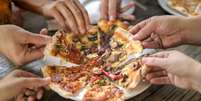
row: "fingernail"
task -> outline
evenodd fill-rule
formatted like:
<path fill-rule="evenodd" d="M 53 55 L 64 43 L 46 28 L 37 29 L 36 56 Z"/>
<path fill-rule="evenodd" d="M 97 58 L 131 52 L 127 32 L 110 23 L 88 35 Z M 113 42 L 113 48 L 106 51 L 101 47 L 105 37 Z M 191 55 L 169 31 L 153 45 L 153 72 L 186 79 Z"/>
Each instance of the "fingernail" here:
<path fill-rule="evenodd" d="M 111 16 L 110 17 L 110 21 L 114 21 L 116 18 L 117 17 Z"/>
<path fill-rule="evenodd" d="M 135 6 L 135 3 L 134 2 L 130 2 L 128 5 L 129 9 L 130 8 Z"/>
<path fill-rule="evenodd" d="M 144 58 L 142 58 L 142 63 L 145 64 L 146 64 L 146 59 Z"/>
<path fill-rule="evenodd" d="M 51 81 L 51 77 L 47 77 L 42 79 L 45 81 Z"/>
<path fill-rule="evenodd" d="M 134 34 L 133 39 L 136 40 L 137 40 L 137 36 L 139 36 L 135 33 L 132 34 Z"/>
<path fill-rule="evenodd" d="M 85 29 L 81 29 L 81 34 L 85 34 L 86 30 L 85 32 Z"/>
<path fill-rule="evenodd" d="M 128 19 L 133 20 L 137 19 L 136 18 L 134 15 L 130 15 L 129 14 Z"/>

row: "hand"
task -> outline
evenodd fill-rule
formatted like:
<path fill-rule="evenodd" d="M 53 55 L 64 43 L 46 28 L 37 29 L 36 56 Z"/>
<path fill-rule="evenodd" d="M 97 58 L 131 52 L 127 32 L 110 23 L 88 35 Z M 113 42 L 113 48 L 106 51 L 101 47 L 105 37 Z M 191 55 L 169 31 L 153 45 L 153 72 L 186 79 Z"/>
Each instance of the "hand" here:
<path fill-rule="evenodd" d="M 43 15 L 47 16 L 48 17 L 53 17 L 64 30 L 67 31 L 70 29 L 73 33 L 78 34 L 85 34 L 87 31 L 90 23 L 87 11 L 85 9 L 80 3 L 79 0 L 58 0 L 54 1 L 50 1 L 43 6 L 42 9 Z"/>
<path fill-rule="evenodd" d="M 175 51 L 167 51 L 163 52 L 160 52 L 155 54 L 150 57 L 143 58 L 142 62 L 147 65 L 150 69 L 151 67 L 151 71 L 146 75 L 146 79 L 150 81 L 153 84 L 171 84 L 181 88 L 190 89 L 201 90 L 200 87 L 199 89 L 201 79 L 200 81 L 201 76 L 199 76 L 201 70 L 200 63 L 185 55 L 179 52 Z"/>
<path fill-rule="evenodd" d="M 134 39 L 142 41 L 143 46 L 146 48 L 167 48 L 177 46 L 181 44 L 187 43 L 190 44 L 195 43 L 193 44 L 198 44 L 199 39 L 197 38 L 201 38 L 200 29 L 200 28 L 196 27 L 201 25 L 201 21 L 198 21 L 201 19 L 195 18 L 180 17 L 174 16 L 156 16 L 158 17 L 153 17 L 149 19 L 143 21 L 131 28 L 130 32 L 134 34 Z"/>
<path fill-rule="evenodd" d="M 47 30 L 43 29 L 41 32 L 41 34 L 35 34 L 27 31 L 19 27 L 12 25 L 1 25 L 0 28 L 1 32 L 0 33 L 0 53 L 1 53 L 7 57 L 14 63 L 19 66 L 23 65 L 24 64 L 40 58 L 43 56 L 43 51 L 45 46 L 51 39 L 51 38 L 45 35 L 40 35 L 42 34 L 46 34 L 47 32 Z"/>
<path fill-rule="evenodd" d="M 3 101 L 7 101 L 13 99 L 14 99 L 14 97 L 18 96 L 16 100 L 19 101 L 26 101 L 25 96 L 27 97 L 27 101 L 35 101 L 36 99 L 39 100 L 42 98 L 43 92 L 43 88 L 41 88 L 45 86 L 50 82 L 50 78 L 39 78 L 35 75 L 31 73 L 25 71 L 19 70 L 14 70 L 14 71 L 10 73 L 5 77 L 1 80 L 0 81 L 0 100 Z"/>
<path fill-rule="evenodd" d="M 101 0 L 101 19 L 108 20 L 112 21 L 117 19 L 128 20 L 135 20 L 135 16 L 131 14 L 128 15 L 122 14 L 131 8 L 135 6 L 136 5 L 132 2 L 130 3 L 126 6 L 122 8 L 121 7 L 121 0 Z"/>

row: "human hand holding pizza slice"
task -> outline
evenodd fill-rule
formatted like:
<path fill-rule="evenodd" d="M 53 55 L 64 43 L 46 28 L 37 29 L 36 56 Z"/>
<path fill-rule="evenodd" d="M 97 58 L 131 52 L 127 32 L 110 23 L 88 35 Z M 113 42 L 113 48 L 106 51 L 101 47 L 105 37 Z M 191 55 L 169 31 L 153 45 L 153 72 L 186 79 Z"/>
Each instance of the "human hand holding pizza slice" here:
<path fill-rule="evenodd" d="M 0 81 L 0 88 L 2 88 L 0 92 L 1 94 L 0 100 L 3 101 L 7 101 L 13 99 L 15 99 L 17 101 L 23 101 L 27 99 L 27 101 L 31 101 L 40 100 L 42 98 L 43 92 L 43 88 L 41 88 L 45 86 L 50 82 L 50 78 L 49 77 L 45 78 L 40 78 L 34 74 L 25 71 L 19 70 L 14 70 L 2 79 Z"/>
<path fill-rule="evenodd" d="M 173 16 L 156 16 L 143 21 L 136 25 L 132 28 L 131 27 L 130 32 L 134 34 L 134 39 L 139 40 L 140 40 L 145 48 L 165 48 L 174 47 L 183 44 L 192 44 L 199 45 L 201 44 L 200 39 L 201 38 L 200 29 L 198 26 L 201 24 L 200 17 L 194 17 L 190 18 Z"/>
<path fill-rule="evenodd" d="M 41 32 L 41 34 L 36 34 L 25 30 L 21 28 L 14 25 L 2 25 L 0 28 L 1 32 L 0 33 L 0 53 L 1 53 L 11 60 L 12 62 L 18 66 L 20 66 L 27 63 L 40 58 L 43 56 L 43 51 L 45 46 L 51 39 L 52 38 L 43 34 L 47 34 L 47 30 L 45 29 L 44 28 Z"/>
<path fill-rule="evenodd" d="M 163 51 L 165 52 L 160 52 L 150 56 L 151 57 L 147 57 L 143 58 L 142 62 L 148 66 L 151 69 L 148 74 L 147 72 L 146 79 L 148 80 L 153 84 L 171 84 L 181 88 L 188 89 L 193 89 L 199 91 L 201 91 L 201 89 L 199 85 L 201 81 L 200 80 L 200 76 L 199 74 L 201 70 L 200 65 L 201 67 L 201 64 L 200 63 L 185 55 L 179 52 L 175 51 Z"/>

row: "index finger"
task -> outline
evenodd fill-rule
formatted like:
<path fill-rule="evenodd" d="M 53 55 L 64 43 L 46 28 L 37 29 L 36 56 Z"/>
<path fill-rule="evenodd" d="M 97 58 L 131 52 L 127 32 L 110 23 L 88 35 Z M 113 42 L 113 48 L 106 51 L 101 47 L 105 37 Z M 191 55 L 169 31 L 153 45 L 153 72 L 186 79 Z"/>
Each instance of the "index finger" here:
<path fill-rule="evenodd" d="M 108 6 L 109 0 L 101 0 L 101 19 L 109 20 L 108 19 Z"/>
<path fill-rule="evenodd" d="M 75 3 L 80 10 L 81 10 L 82 14 L 84 17 L 86 29 L 89 29 L 90 23 L 89 17 L 88 13 L 84 7 L 78 0 L 74 0 Z"/>
<path fill-rule="evenodd" d="M 86 33 L 85 23 L 84 22 L 84 18 L 81 11 L 75 4 L 73 1 L 74 0 L 67 0 L 69 1 L 65 1 L 65 6 L 66 4 L 68 8 L 71 12 L 75 18 L 76 24 L 77 22 L 77 26 L 78 28 L 80 33 L 82 34 Z"/>
<path fill-rule="evenodd" d="M 140 40 L 140 41 L 144 40 L 149 37 L 153 32 L 154 34 L 155 29 L 155 25 L 151 23 L 149 23 L 149 20 L 146 20 L 142 22 L 133 27 L 130 31 L 130 32 L 134 34 L 134 39 L 136 40 Z"/>
<path fill-rule="evenodd" d="M 118 2 L 120 0 L 109 0 L 109 12 L 108 10 L 109 14 L 109 20 L 113 21 L 114 20 L 118 17 L 117 16 Z"/>

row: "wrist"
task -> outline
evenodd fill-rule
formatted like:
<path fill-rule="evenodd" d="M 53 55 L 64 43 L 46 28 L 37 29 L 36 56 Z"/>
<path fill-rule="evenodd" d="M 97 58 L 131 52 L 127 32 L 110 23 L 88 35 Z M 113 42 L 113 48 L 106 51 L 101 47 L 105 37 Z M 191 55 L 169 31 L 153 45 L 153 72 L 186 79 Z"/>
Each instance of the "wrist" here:
<path fill-rule="evenodd" d="M 183 24 L 184 24 L 183 27 L 184 25 L 184 30 L 182 34 L 183 40 L 183 44 L 188 44 L 201 45 L 201 39 L 200 41 L 201 37 L 201 27 L 200 29 L 201 23 L 201 16 L 196 16 L 198 17 L 190 17 L 186 18 Z"/>

